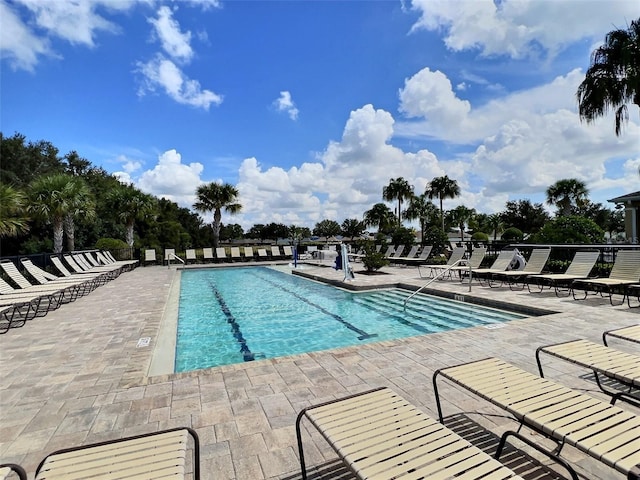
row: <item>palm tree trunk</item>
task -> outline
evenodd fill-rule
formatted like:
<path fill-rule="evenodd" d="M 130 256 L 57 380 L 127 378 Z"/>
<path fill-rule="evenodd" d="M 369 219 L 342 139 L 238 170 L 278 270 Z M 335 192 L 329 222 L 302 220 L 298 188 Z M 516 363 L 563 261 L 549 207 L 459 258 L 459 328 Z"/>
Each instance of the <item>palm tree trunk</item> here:
<path fill-rule="evenodd" d="M 127 222 L 126 229 L 126 241 L 129 246 L 129 247 L 133 247 L 134 241 L 134 221 L 132 220 Z"/>
<path fill-rule="evenodd" d="M 54 253 L 58 254 L 62 253 L 63 247 L 63 235 L 64 237 L 63 218 L 54 218 L 53 224 L 54 244 Z"/>
<path fill-rule="evenodd" d="M 444 218 L 443 209 L 443 201 L 442 196 L 439 197 L 440 207 L 440 211 L 441 217 L 442 227 L 443 233 L 445 230 Z"/>
<path fill-rule="evenodd" d="M 64 220 L 64 227 L 63 229 L 66 234 L 67 244 L 67 250 L 72 253 L 75 249 L 75 226 L 73 216 L 70 214 L 66 214 Z"/>
<path fill-rule="evenodd" d="M 213 238 L 214 248 L 217 248 L 219 243 L 219 239 L 221 223 L 221 211 L 220 209 L 216 209 L 214 213 L 214 220 L 212 224 L 213 232 Z"/>
<path fill-rule="evenodd" d="M 401 226 L 401 203 L 402 203 L 401 199 L 398 199 L 398 226 Z"/>

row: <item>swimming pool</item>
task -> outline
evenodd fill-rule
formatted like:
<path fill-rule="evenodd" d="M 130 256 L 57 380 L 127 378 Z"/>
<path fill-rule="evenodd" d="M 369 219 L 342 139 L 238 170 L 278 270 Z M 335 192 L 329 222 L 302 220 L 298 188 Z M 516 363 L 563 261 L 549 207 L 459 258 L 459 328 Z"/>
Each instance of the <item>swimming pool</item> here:
<path fill-rule="evenodd" d="M 352 345 L 399 338 L 486 324 L 494 324 L 525 317 L 524 315 L 427 295 L 417 295 L 405 311 L 402 304 L 408 293 L 399 289 L 380 290 L 356 293 L 321 284 L 267 267 L 245 267 L 241 268 L 187 270 L 182 272 L 176 344 L 175 373 L 254 360 L 329 349 Z"/>

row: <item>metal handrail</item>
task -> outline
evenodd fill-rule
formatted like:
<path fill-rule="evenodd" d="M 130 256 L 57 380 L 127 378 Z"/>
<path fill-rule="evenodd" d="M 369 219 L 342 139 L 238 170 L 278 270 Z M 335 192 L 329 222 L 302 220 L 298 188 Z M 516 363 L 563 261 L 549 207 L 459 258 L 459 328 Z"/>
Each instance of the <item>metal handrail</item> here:
<path fill-rule="evenodd" d="M 184 260 L 175 254 L 173 253 L 169 253 L 167 256 L 167 263 L 169 269 L 172 256 L 175 259 L 179 260 L 183 265 L 187 265 L 186 264 L 185 260 Z"/>
<path fill-rule="evenodd" d="M 433 277 L 425 284 L 409 295 L 403 302 L 403 308 L 406 309 L 406 306 L 409 300 L 415 296 L 421 291 L 440 277 L 451 270 L 455 266 L 456 266 L 462 262 L 468 262 L 468 259 L 459 259 L 450 265 L 446 265 L 444 269 L 439 273 Z M 469 291 L 471 291 L 471 277 L 472 267 L 469 261 Z"/>

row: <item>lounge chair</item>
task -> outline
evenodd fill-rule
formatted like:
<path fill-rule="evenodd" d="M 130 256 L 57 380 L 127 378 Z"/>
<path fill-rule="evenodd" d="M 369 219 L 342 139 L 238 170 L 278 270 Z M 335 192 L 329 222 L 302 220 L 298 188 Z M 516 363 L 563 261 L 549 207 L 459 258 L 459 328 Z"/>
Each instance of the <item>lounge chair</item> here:
<path fill-rule="evenodd" d="M 169 248 L 164 250 L 164 261 L 169 265 L 171 261 L 175 259 L 175 249 L 173 248 Z"/>
<path fill-rule="evenodd" d="M 216 259 L 219 263 L 220 262 L 226 261 L 228 257 L 227 257 L 225 248 L 223 247 L 218 247 L 215 249 L 216 255 Z"/>
<path fill-rule="evenodd" d="M 151 262 L 155 263 L 157 262 L 156 253 L 155 249 L 147 249 L 146 248 L 144 257 L 145 263 L 146 264 Z"/>
<path fill-rule="evenodd" d="M 100 272 L 86 272 L 82 270 L 78 271 L 74 270 L 72 274 L 69 269 L 64 265 L 61 259 L 58 255 L 52 255 L 50 259 L 54 266 L 63 277 L 81 280 L 88 279 L 95 279 L 96 287 L 102 285 L 110 280 L 110 275 Z M 78 269 L 79 267 L 73 261 L 73 263 Z"/>
<path fill-rule="evenodd" d="M 60 290 L 43 291 L 31 292 L 19 289 L 15 289 L 0 277 L 0 325 L 1 333 L 5 333 L 10 328 L 23 326 L 27 321 L 37 317 L 41 317 L 45 315 L 50 311 L 57 309 L 63 302 L 64 296 L 64 292 Z"/>
<path fill-rule="evenodd" d="M 209 247 L 206 247 L 204 248 L 203 249 L 203 260 L 206 261 L 214 261 L 213 248 Z"/>
<path fill-rule="evenodd" d="M 240 248 L 238 247 L 231 247 L 230 250 L 230 256 L 232 261 L 241 261 L 242 259 L 240 252 Z"/>
<path fill-rule="evenodd" d="M 39 285 L 46 285 L 52 288 L 64 289 L 69 288 L 73 290 L 77 289 L 76 294 L 84 294 L 89 293 L 100 285 L 100 276 L 66 277 L 58 277 L 46 271 L 41 269 L 34 264 L 27 257 L 20 260 L 22 266 Z"/>
<path fill-rule="evenodd" d="M 79 290 L 82 282 L 72 282 L 68 284 L 62 284 L 53 286 L 45 285 L 34 285 L 19 271 L 13 262 L 3 259 L 0 263 L 0 269 L 19 287 L 20 291 L 31 295 L 36 294 L 38 295 L 51 294 L 60 292 L 63 297 L 62 303 L 67 303 L 76 299 L 79 294 Z"/>
<path fill-rule="evenodd" d="M 589 369 L 593 371 L 598 387 L 606 394 L 612 397 L 612 405 L 619 399 L 627 400 L 640 407 L 640 396 L 632 394 L 634 390 L 640 389 L 640 356 L 620 351 L 586 340 L 575 340 L 562 343 L 539 347 L 536 351 L 536 359 L 540 376 L 544 378 L 540 355 L 544 353 Z M 606 388 L 600 380 L 600 375 L 616 381 L 629 390 L 623 391 Z"/>
<path fill-rule="evenodd" d="M 89 274 L 99 274 L 99 278 L 101 278 L 103 284 L 112 279 L 116 278 L 122 271 L 121 267 L 115 265 L 111 266 L 105 266 L 93 268 L 91 266 L 87 265 L 76 255 L 64 254 L 63 256 L 64 260 L 74 273 Z"/>
<path fill-rule="evenodd" d="M 511 290 L 515 289 L 519 286 L 520 290 L 524 289 L 526 278 L 531 275 L 541 274 L 549 257 L 551 248 L 534 248 L 531 252 L 530 256 L 522 270 L 513 270 L 494 273 L 489 274 L 488 283 L 490 287 L 502 286 L 506 282 Z M 495 284 L 499 281 L 499 285 Z"/>
<path fill-rule="evenodd" d="M 619 329 L 605 331 L 602 336 L 604 345 L 607 346 L 607 337 L 611 337 L 622 340 L 638 343 L 640 343 L 640 324 L 626 327 Z"/>
<path fill-rule="evenodd" d="M 257 251 L 257 255 L 259 260 L 267 260 L 268 258 L 267 250 L 263 248 L 259 248 Z"/>
<path fill-rule="evenodd" d="M 282 247 L 283 251 L 283 257 L 287 259 L 293 259 L 293 254 L 292 247 L 288 245 L 286 245 Z"/>
<path fill-rule="evenodd" d="M 571 290 L 569 286 L 573 281 L 588 278 L 589 275 L 600 255 L 600 251 L 582 251 L 576 253 L 571 263 L 564 273 L 548 274 L 538 274 L 527 277 L 528 280 L 527 285 L 529 292 L 531 292 L 531 285 L 536 284 L 539 288 L 539 292 L 543 291 L 545 285 L 549 284 L 549 288 L 554 288 L 556 296 L 561 296 L 561 293 L 567 292 L 565 296 L 571 295 Z"/>
<path fill-rule="evenodd" d="M 196 263 L 197 261 L 196 250 L 194 249 L 186 249 L 185 252 L 185 262 L 187 263 L 191 262 Z"/>
<path fill-rule="evenodd" d="M 271 246 L 270 250 L 271 256 L 271 257 L 273 260 L 277 260 L 282 259 L 282 254 L 281 254 L 279 246 Z"/>
<path fill-rule="evenodd" d="M 614 264 L 608 278 L 602 278 L 582 279 L 574 280 L 571 287 L 572 294 L 574 299 L 578 299 L 575 292 L 577 288 L 584 290 L 584 296 L 581 300 L 586 299 L 589 294 L 589 290 L 592 289 L 594 294 L 599 294 L 603 296 L 607 294 L 611 305 L 614 305 L 613 296 L 616 292 L 621 292 L 623 298 L 620 304 L 624 303 L 628 293 L 628 287 L 640 281 L 640 250 L 620 250 L 617 254 Z"/>
<path fill-rule="evenodd" d="M 474 276 L 479 280 L 482 285 L 485 279 L 488 283 L 491 275 L 505 272 L 511 265 L 517 252 L 516 250 L 507 249 L 500 252 L 490 267 L 486 268 L 471 269 L 472 278 Z"/>
<path fill-rule="evenodd" d="M 245 261 L 249 261 L 254 259 L 254 254 L 253 247 L 247 246 L 245 246 L 244 249 L 244 257 Z"/>
<path fill-rule="evenodd" d="M 454 266 L 449 269 L 449 277 L 451 278 L 453 272 L 457 272 L 461 281 L 464 279 L 465 275 L 471 271 L 479 269 L 486 255 L 487 247 L 477 247 L 472 250 L 471 255 L 468 260 L 463 261 L 458 265 Z"/>
<path fill-rule="evenodd" d="M 417 266 L 426 265 L 429 256 L 431 252 L 433 247 L 431 245 L 427 245 L 421 248 L 420 254 L 412 258 L 404 258 L 402 261 L 403 264 L 408 265 L 415 265 Z"/>
<path fill-rule="evenodd" d="M 303 409 L 296 419 L 296 429 L 302 480 L 307 480 L 307 474 L 301 432 L 301 421 L 306 418 L 318 430 L 344 463 L 358 479 L 424 478 L 505 479 L 519 479 L 520 477 L 484 452 L 419 410 L 387 387 L 383 387 Z"/>
<path fill-rule="evenodd" d="M 183 427 L 152 433 L 144 434 L 126 438 L 60 450 L 50 454 L 38 465 L 35 475 L 36 480 L 63 478 L 69 480 L 75 480 L 93 478 L 142 478 L 146 479 L 175 478 L 186 478 L 187 454 L 190 436 L 192 438 L 193 472 L 192 478 L 196 480 L 200 479 L 199 440 L 195 431 L 190 428 Z"/>
<path fill-rule="evenodd" d="M 391 245 L 389 245 L 383 255 L 385 258 L 389 258 L 390 256 L 394 254 L 395 250 L 395 246 Z"/>
<path fill-rule="evenodd" d="M 8 464 L 0 464 L 0 479 L 10 479 L 11 472 L 15 473 L 19 478 L 21 480 L 27 480 L 27 475 L 24 469 L 20 466 L 16 464 L 6 463 Z"/>
<path fill-rule="evenodd" d="M 640 478 L 640 417 L 620 408 L 525 371 L 496 358 L 489 358 L 456 366 L 439 369 L 433 374 L 433 383 L 439 419 L 443 421 L 442 409 L 437 384 L 438 377 L 443 377 L 510 413 L 522 426 L 526 426 L 558 443 L 558 447 L 553 453 L 531 440 L 530 436 L 509 430 L 503 434 L 496 453 L 496 458 L 500 457 L 508 436 L 514 436 L 567 468 L 574 479 L 578 478 L 572 467 L 559 456 L 563 445 L 569 444 L 627 476 L 628 480 Z"/>
<path fill-rule="evenodd" d="M 399 256 L 394 253 L 395 254 L 388 259 L 392 263 L 403 263 L 404 261 L 405 260 L 410 259 L 414 259 L 417 255 L 417 254 L 419 247 L 418 245 L 413 245 L 415 246 L 412 246 L 409 252 L 406 256 Z"/>
<path fill-rule="evenodd" d="M 437 276 L 443 272 L 456 265 L 462 260 L 466 252 L 466 247 L 455 247 L 450 254 L 449 258 L 445 264 L 431 264 L 419 265 L 419 272 L 421 279 L 423 276 L 420 267 L 427 269 L 429 269 L 429 277 L 433 278 Z"/>
<path fill-rule="evenodd" d="M 138 260 L 116 260 L 109 250 L 102 251 L 96 251 L 96 256 L 100 262 L 104 266 L 118 266 L 123 270 L 130 271 L 138 265 Z"/>

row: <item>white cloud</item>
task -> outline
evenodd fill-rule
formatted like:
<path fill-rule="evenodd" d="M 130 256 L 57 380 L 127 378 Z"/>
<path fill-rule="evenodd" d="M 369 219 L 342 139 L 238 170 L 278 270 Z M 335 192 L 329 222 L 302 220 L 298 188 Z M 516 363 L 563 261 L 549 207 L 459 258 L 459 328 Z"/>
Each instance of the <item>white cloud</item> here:
<path fill-rule="evenodd" d="M 536 56 L 543 53 L 551 58 L 572 42 L 585 38 L 601 37 L 603 28 L 618 24 L 624 19 L 632 19 L 638 16 L 637 0 L 619 0 L 608 2 L 605 9 L 602 3 L 587 0 L 569 1 L 505 0 L 498 2 L 491 0 L 412 0 L 412 8 L 420 13 L 421 17 L 412 28 L 412 33 L 422 29 L 445 32 L 444 42 L 448 48 L 454 51 L 478 49 L 483 56 L 507 55 L 513 58 Z"/>
<path fill-rule="evenodd" d="M 274 106 L 275 104 L 277 110 L 281 112 L 286 112 L 293 121 L 297 120 L 299 112 L 294 103 L 292 99 L 289 91 L 280 91 L 280 97 L 274 101 Z"/>
<path fill-rule="evenodd" d="M 190 45 L 191 35 L 189 31 L 182 33 L 180 30 L 180 26 L 176 20 L 172 17 L 173 12 L 168 6 L 161 6 L 156 14 L 159 16 L 148 20 L 154 26 L 155 32 L 159 39 L 165 52 L 174 59 L 178 61 L 188 63 L 192 58 L 194 53 Z"/>
<path fill-rule="evenodd" d="M 0 31 L 0 58 L 8 60 L 12 68 L 33 71 L 40 57 L 54 55 L 51 49 L 48 39 L 39 37 L 32 32 L 22 21 L 15 11 L 7 5 L 4 1 L 0 1 L 0 15 L 2 27 Z"/>
<path fill-rule="evenodd" d="M 223 97 L 207 89 L 203 89 L 197 80 L 189 79 L 175 63 L 159 54 L 155 58 L 146 63 L 139 62 L 137 65 L 137 71 L 143 75 L 143 83 L 138 95 L 143 95 L 147 92 L 153 92 L 159 87 L 168 95 L 177 102 L 183 104 L 208 110 L 211 104 L 218 105 L 223 102 Z"/>
<path fill-rule="evenodd" d="M 184 207 L 190 208 L 194 202 L 196 189 L 202 182 L 200 177 L 204 168 L 202 164 L 194 162 L 187 165 L 182 163 L 182 157 L 174 148 L 165 152 L 158 157 L 158 162 L 153 169 L 145 171 L 136 182 L 136 186 L 145 192 L 174 201 Z"/>

